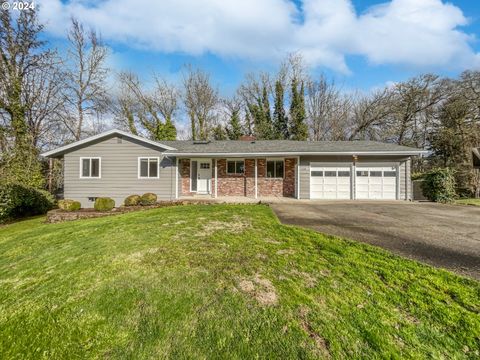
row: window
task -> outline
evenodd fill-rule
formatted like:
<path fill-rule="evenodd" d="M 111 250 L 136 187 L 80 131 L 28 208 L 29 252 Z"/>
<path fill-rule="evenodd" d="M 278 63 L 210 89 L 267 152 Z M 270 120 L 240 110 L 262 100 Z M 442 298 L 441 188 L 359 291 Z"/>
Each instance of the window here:
<path fill-rule="evenodd" d="M 227 174 L 243 174 L 244 172 L 244 160 L 228 160 L 227 163 Z"/>
<path fill-rule="evenodd" d="M 210 169 L 210 163 L 200 163 L 200 168 L 203 169 Z"/>
<path fill-rule="evenodd" d="M 338 177 L 350 177 L 350 171 L 338 171 Z"/>
<path fill-rule="evenodd" d="M 336 171 L 325 171 L 325 176 L 328 177 L 336 177 L 337 173 Z"/>
<path fill-rule="evenodd" d="M 357 176 L 362 177 L 367 177 L 368 175 L 368 171 L 357 171 L 356 174 Z"/>
<path fill-rule="evenodd" d="M 384 171 L 384 177 L 396 177 L 396 171 Z"/>
<path fill-rule="evenodd" d="M 157 157 L 151 157 L 153 158 L 145 157 L 141 157 L 143 158 L 139 158 L 139 164 L 138 177 L 141 178 L 158 178 L 159 166 L 159 158 Z"/>
<path fill-rule="evenodd" d="M 283 178 L 284 174 L 284 161 L 282 160 L 267 160 L 267 167 L 266 174 L 267 178 Z"/>
<path fill-rule="evenodd" d="M 382 177 L 382 171 L 370 171 L 370 177 Z"/>
<path fill-rule="evenodd" d="M 323 175 L 323 171 L 311 171 L 311 176 L 314 177 L 322 177 Z"/>
<path fill-rule="evenodd" d="M 89 158 L 81 158 L 80 161 L 80 178 L 100 178 L 101 168 L 101 158 L 97 157 L 93 157 Z"/>

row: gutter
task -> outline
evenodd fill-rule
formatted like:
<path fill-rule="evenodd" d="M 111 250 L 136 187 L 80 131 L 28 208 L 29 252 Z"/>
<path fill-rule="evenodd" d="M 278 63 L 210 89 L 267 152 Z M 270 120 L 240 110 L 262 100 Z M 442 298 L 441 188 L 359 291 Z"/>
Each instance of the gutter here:
<path fill-rule="evenodd" d="M 165 154 L 170 154 L 176 156 L 186 156 L 190 157 L 197 156 L 222 157 L 238 157 L 261 156 L 267 157 L 272 156 L 290 156 L 313 155 L 347 155 L 351 156 L 356 155 L 401 155 L 408 156 L 423 155 L 428 153 L 428 151 L 420 150 L 416 151 L 364 151 L 356 152 L 352 151 L 346 152 L 260 152 L 256 153 L 252 152 L 246 153 L 236 153 L 228 152 L 224 153 L 192 152 L 184 152 L 186 153 L 178 152 L 165 152 Z"/>

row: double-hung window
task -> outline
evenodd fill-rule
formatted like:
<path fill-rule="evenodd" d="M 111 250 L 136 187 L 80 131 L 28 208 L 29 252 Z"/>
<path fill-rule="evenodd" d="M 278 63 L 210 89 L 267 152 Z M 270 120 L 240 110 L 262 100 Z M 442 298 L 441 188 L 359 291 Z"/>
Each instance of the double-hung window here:
<path fill-rule="evenodd" d="M 159 158 L 157 157 L 139 157 L 138 162 L 138 177 L 142 179 L 154 178 L 158 178 L 159 176 Z"/>
<path fill-rule="evenodd" d="M 283 159 L 277 160 L 272 160 L 267 160 L 266 175 L 267 178 L 283 178 L 284 176 L 284 161 Z"/>
<path fill-rule="evenodd" d="M 80 178 L 100 178 L 101 176 L 101 158 L 99 157 L 83 157 L 81 158 L 80 159 Z"/>
<path fill-rule="evenodd" d="M 244 174 L 244 160 L 228 160 L 227 163 L 227 174 L 235 174 L 239 175 L 240 174 Z"/>

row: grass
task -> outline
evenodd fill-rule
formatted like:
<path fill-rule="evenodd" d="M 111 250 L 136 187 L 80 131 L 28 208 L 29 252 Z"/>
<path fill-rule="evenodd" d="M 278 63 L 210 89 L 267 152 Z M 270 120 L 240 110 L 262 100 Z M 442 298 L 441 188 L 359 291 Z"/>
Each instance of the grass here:
<path fill-rule="evenodd" d="M 10 359 L 41 358 L 139 358 L 262 359 L 317 358 L 478 358 L 480 346 L 480 283 L 396 256 L 377 248 L 294 227 L 281 225 L 268 207 L 256 205 L 200 205 L 158 209 L 103 218 L 49 225 L 38 218 L 0 227 L 0 358 Z"/>
<path fill-rule="evenodd" d="M 466 199 L 459 199 L 455 201 L 456 204 L 467 205 L 480 206 L 480 198 L 468 198 Z"/>

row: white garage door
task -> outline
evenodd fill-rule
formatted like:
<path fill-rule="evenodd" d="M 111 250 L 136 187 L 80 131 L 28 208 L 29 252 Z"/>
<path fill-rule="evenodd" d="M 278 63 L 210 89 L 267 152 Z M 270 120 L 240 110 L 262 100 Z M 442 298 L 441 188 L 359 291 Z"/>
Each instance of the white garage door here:
<path fill-rule="evenodd" d="M 357 165 L 356 172 L 355 187 L 356 199 L 388 199 L 395 200 L 397 197 L 397 171 L 395 166 L 361 166 Z"/>
<path fill-rule="evenodd" d="M 337 166 L 319 165 L 312 163 L 310 165 L 310 199 L 351 199 L 351 169 L 349 165 L 341 166 Z"/>

